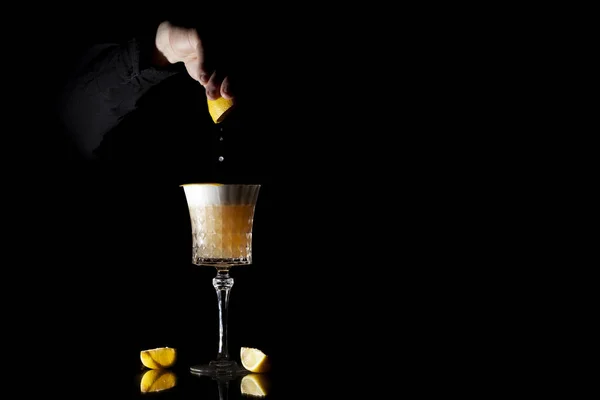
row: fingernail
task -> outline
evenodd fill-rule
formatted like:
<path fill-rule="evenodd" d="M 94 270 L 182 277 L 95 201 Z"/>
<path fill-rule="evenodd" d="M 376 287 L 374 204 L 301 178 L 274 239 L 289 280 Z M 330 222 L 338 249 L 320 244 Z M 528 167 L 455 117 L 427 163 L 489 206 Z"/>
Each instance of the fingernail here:
<path fill-rule="evenodd" d="M 206 84 L 209 80 L 209 76 L 205 74 L 202 74 L 200 77 L 200 81 L 202 84 Z"/>

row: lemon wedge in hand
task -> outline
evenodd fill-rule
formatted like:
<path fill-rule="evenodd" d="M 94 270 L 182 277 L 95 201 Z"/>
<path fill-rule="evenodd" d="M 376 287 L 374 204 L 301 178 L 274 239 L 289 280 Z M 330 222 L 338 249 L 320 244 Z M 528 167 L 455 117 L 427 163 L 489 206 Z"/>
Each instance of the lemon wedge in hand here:
<path fill-rule="evenodd" d="M 207 100 L 209 113 L 214 123 L 219 123 L 223 121 L 228 113 L 232 110 L 234 104 L 233 100 L 229 99 L 225 99 L 224 97 L 220 97 L 217 99 L 212 100 L 210 99 Z"/>
<path fill-rule="evenodd" d="M 271 367 L 270 359 L 265 353 L 258 349 L 246 347 L 242 347 L 240 353 L 242 366 L 249 371 L 258 373 L 265 372 L 269 371 Z"/>
<path fill-rule="evenodd" d="M 174 365 L 177 357 L 177 353 L 175 348 L 167 347 L 153 348 L 155 349 L 142 350 L 140 353 L 140 357 L 143 365 L 150 369 L 155 369 L 168 368 Z"/>

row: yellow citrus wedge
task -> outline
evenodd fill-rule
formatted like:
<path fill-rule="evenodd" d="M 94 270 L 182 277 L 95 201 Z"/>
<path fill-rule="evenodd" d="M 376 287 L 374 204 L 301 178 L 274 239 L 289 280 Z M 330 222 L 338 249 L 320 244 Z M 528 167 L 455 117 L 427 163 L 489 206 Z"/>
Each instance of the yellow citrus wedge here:
<path fill-rule="evenodd" d="M 260 373 L 269 371 L 271 367 L 270 359 L 265 353 L 258 349 L 246 347 L 242 347 L 240 353 L 242 366 L 249 371 L 252 372 Z"/>
<path fill-rule="evenodd" d="M 207 99 L 208 107 L 209 114 L 210 114 L 214 123 L 219 123 L 223 121 L 228 113 L 232 110 L 234 104 L 233 100 L 229 99 L 225 99 L 224 97 L 220 97 L 214 100 Z"/>
<path fill-rule="evenodd" d="M 270 382 L 267 375 L 263 374 L 251 373 L 253 374 L 246 375 L 242 377 L 240 385 L 241 393 L 242 395 L 254 397 L 263 397 L 267 396 L 270 388 Z"/>
<path fill-rule="evenodd" d="M 164 369 L 153 369 L 146 371 L 142 377 L 140 385 L 140 390 L 142 393 L 157 392 L 169 389 L 175 386 L 177 381 L 176 375 L 172 372 L 168 370 Z"/>
<path fill-rule="evenodd" d="M 140 351 L 140 357 L 143 365 L 148 368 L 153 369 L 169 368 L 175 364 L 177 356 L 176 349 L 169 347 L 162 347 Z"/>

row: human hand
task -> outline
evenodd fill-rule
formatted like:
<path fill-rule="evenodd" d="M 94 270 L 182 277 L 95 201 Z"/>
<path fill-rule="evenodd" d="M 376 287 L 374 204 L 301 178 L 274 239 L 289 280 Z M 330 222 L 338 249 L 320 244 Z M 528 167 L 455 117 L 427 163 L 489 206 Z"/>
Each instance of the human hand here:
<path fill-rule="evenodd" d="M 190 77 L 199 82 L 205 89 L 207 98 L 212 100 L 222 97 L 228 99 L 234 99 L 231 90 L 230 78 L 222 66 L 215 68 L 217 55 L 209 51 L 205 38 L 201 38 L 197 29 L 175 25 L 168 21 L 164 21 L 157 28 L 155 39 L 156 52 L 153 61 L 158 65 L 174 64 L 182 61 Z"/>

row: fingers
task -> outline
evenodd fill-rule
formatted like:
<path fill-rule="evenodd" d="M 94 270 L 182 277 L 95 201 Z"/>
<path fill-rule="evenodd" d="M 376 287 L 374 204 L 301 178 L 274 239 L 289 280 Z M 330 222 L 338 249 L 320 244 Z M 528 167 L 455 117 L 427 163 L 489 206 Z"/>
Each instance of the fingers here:
<path fill-rule="evenodd" d="M 230 78 L 229 77 L 225 77 L 221 84 L 221 96 L 227 99 L 233 99 L 234 96 L 233 93 L 230 82 Z"/>
<path fill-rule="evenodd" d="M 190 77 L 199 82 L 205 89 L 208 98 L 214 100 L 220 97 L 232 99 L 233 95 L 231 80 L 228 76 L 225 67 L 228 64 L 225 49 L 220 48 L 217 44 L 212 42 L 201 35 L 196 29 L 192 28 L 171 27 L 169 38 L 170 40 L 170 50 L 183 62 Z"/>
<path fill-rule="evenodd" d="M 214 100 L 220 97 L 223 97 L 227 99 L 233 99 L 234 96 L 229 77 L 224 77 L 218 71 L 214 71 L 209 78 L 207 82 L 203 85 L 200 75 L 199 61 L 196 60 L 185 62 L 186 69 L 191 78 L 199 82 L 205 88 L 206 94 L 209 99 Z"/>
<path fill-rule="evenodd" d="M 210 79 L 214 72 L 214 67 L 210 62 L 211 58 L 211 54 L 206 53 L 210 53 L 207 49 L 203 42 L 197 35 L 195 32 L 195 36 L 197 39 L 194 47 L 196 51 L 196 56 L 198 61 L 197 66 L 197 71 L 198 81 L 203 85 L 207 85 Z"/>
<path fill-rule="evenodd" d="M 207 98 L 214 100 L 220 97 L 223 97 L 229 99 L 233 98 L 230 81 L 223 69 L 214 67 L 216 63 L 212 62 L 219 55 L 209 51 L 200 38 L 199 37 L 196 45 L 197 59 L 196 72 L 197 80 L 205 87 Z"/>
<path fill-rule="evenodd" d="M 218 70 L 214 71 L 207 83 L 204 85 L 206 92 L 207 97 L 212 100 L 214 100 L 220 97 L 223 97 L 227 99 L 233 99 L 233 94 L 229 77 L 225 76 Z"/>

